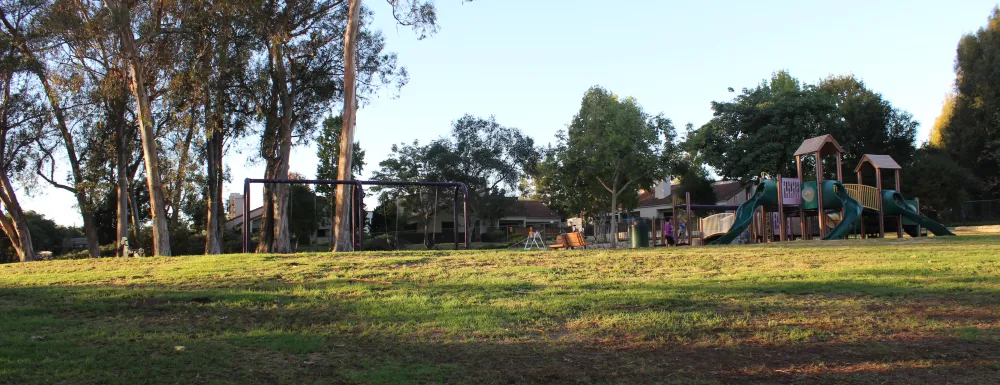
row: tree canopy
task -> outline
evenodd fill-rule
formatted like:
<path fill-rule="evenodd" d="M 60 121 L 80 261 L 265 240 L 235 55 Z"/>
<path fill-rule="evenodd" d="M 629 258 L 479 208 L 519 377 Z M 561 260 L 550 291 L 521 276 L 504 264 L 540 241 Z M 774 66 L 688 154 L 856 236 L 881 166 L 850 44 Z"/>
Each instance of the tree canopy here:
<path fill-rule="evenodd" d="M 557 145 L 550 149 L 540 170 L 547 174 L 540 177 L 541 193 L 565 209 L 577 213 L 589 210 L 593 213 L 616 213 L 620 204 L 625 211 L 637 206 L 638 189 L 649 189 L 658 181 L 666 179 L 680 155 L 675 140 L 675 129 L 671 121 L 661 114 L 653 116 L 646 113 L 635 98 L 618 96 L 596 85 L 584 94 L 579 112 L 573 117 L 566 133 L 557 136 Z M 612 221 L 612 234 L 618 224 Z"/>
<path fill-rule="evenodd" d="M 935 131 L 938 138 L 931 143 L 939 144 L 962 166 L 971 170 L 983 181 L 985 193 L 990 197 L 1000 197 L 1000 76 L 997 71 L 1000 66 L 1000 7 L 995 7 L 986 25 L 975 32 L 962 37 L 958 44 L 955 66 L 955 94 L 947 100 Z"/>
<path fill-rule="evenodd" d="M 832 76 L 814 85 L 804 84 L 783 70 L 753 88 L 746 88 L 731 101 L 711 103 L 714 113 L 713 119 L 688 136 L 684 148 L 716 170 L 721 176 L 746 182 L 754 179 L 764 172 L 772 175 L 797 176 L 793 153 L 805 139 L 830 133 L 845 149 L 844 168 L 848 169 L 857 163 L 864 154 L 888 154 L 904 165 L 913 155 L 917 123 L 909 113 L 895 108 L 879 94 L 868 89 L 862 81 L 852 76 Z M 825 171 L 833 173 L 833 167 L 828 167 Z M 847 180 L 852 173 L 845 173 Z"/>

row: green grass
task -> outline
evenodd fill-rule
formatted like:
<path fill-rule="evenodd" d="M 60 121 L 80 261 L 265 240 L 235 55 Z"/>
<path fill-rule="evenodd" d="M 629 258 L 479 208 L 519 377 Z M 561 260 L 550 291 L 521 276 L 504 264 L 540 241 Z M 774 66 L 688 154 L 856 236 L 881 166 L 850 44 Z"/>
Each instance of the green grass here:
<path fill-rule="evenodd" d="M 790 243 L 771 245 L 616 251 L 410 251 L 393 253 L 199 256 L 162 258 L 79 260 L 0 265 L 0 383 L 32 384 L 251 383 L 325 384 L 552 383 L 616 384 L 637 383 L 997 383 L 1000 378 L 1000 236 L 972 236 L 948 238 Z"/>

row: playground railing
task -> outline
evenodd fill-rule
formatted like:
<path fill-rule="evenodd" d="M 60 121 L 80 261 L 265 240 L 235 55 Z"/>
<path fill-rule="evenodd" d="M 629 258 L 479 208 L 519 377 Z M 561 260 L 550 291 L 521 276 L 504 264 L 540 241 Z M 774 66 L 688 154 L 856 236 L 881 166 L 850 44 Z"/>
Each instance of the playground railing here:
<path fill-rule="evenodd" d="M 844 186 L 850 196 L 861 204 L 865 208 L 873 210 L 877 210 L 881 201 L 881 195 L 876 187 L 859 184 L 844 184 Z"/>

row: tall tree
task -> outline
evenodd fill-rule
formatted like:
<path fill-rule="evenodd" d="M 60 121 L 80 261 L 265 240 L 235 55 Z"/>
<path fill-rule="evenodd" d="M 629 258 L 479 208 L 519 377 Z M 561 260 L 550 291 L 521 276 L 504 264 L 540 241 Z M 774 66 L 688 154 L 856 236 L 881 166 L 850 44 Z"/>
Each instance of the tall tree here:
<path fill-rule="evenodd" d="M 1000 66 L 1000 7 L 995 7 L 987 21 L 987 25 L 975 32 L 962 37 L 958 44 L 955 66 L 956 76 L 955 84 L 956 89 L 950 118 L 940 132 L 941 142 L 948 153 L 962 166 L 972 170 L 983 181 L 985 194 L 991 197 L 1000 197 L 1000 76 L 997 71 Z"/>
<path fill-rule="evenodd" d="M 723 177 L 747 182 L 756 178 L 763 172 L 775 175 L 796 175 L 796 167 L 792 154 L 805 139 L 834 131 L 841 131 L 834 99 L 828 94 L 816 92 L 786 72 L 780 71 L 754 88 L 746 88 L 730 102 L 711 102 L 715 117 L 687 137 L 693 144 L 684 146 L 688 152 L 697 151 L 699 157 Z"/>
<path fill-rule="evenodd" d="M 0 226 L 22 262 L 35 259 L 35 254 L 26 216 L 18 200 L 14 181 L 21 179 L 23 185 L 31 187 L 29 159 L 32 155 L 30 151 L 35 142 L 45 135 L 44 131 L 48 118 L 48 114 L 41 102 L 41 97 L 32 83 L 33 73 L 40 70 L 42 64 L 21 54 L 10 39 L 4 35 L 0 35 L 0 152 L 0 202 L 4 208 L 0 215 Z"/>
<path fill-rule="evenodd" d="M 316 179 L 331 179 L 335 180 L 338 176 L 338 166 L 342 127 L 342 116 L 330 116 L 325 119 L 320 132 L 316 140 L 318 161 L 316 173 Z M 336 186 L 320 185 L 316 187 L 316 193 L 323 197 L 323 204 L 318 208 L 324 215 L 324 220 L 330 224 L 334 223 L 335 212 L 334 207 L 331 203 L 335 202 Z M 365 153 L 358 142 L 354 142 L 353 159 L 351 163 L 353 168 L 352 179 L 361 174 L 365 165 Z M 329 214 L 328 218 L 325 214 Z"/>
<path fill-rule="evenodd" d="M 566 141 L 557 148 L 564 152 L 555 156 L 560 159 L 561 166 L 576 176 L 575 180 L 583 193 L 603 201 L 609 214 L 618 213 L 620 202 L 623 209 L 632 209 L 636 203 L 638 189 L 650 189 L 656 181 L 666 177 L 679 156 L 675 143 L 675 130 L 670 120 L 661 115 L 649 116 L 633 97 L 622 98 L 600 87 L 594 86 L 584 95 L 579 112 L 572 119 L 566 136 L 561 139 Z M 611 234 L 617 234 L 617 220 L 611 220 Z M 612 246 L 617 247 L 617 237 L 611 237 Z"/>
<path fill-rule="evenodd" d="M 540 155 L 534 144 L 534 140 L 516 128 L 503 126 L 496 121 L 494 117 L 483 118 L 466 115 L 453 122 L 451 137 L 438 141 L 444 150 L 436 154 L 436 160 L 446 179 L 465 183 L 470 190 L 470 200 L 475 216 L 473 232 L 480 228 L 478 221 L 482 220 L 491 225 L 502 216 L 512 203 L 522 177 L 535 174 Z"/>
<path fill-rule="evenodd" d="M 353 145 L 354 141 L 358 100 L 356 89 L 357 83 L 356 56 L 362 8 L 362 0 L 348 0 L 348 25 L 344 32 L 344 93 L 343 124 L 341 149 L 338 160 L 338 179 L 347 181 L 350 177 Z M 419 39 L 437 31 L 435 8 L 430 1 L 418 0 L 387 0 L 393 10 L 393 15 L 399 24 L 413 27 L 419 33 Z M 335 251 L 348 251 L 353 247 L 351 243 L 351 231 L 349 227 L 350 203 L 350 186 L 342 185 L 337 187 L 336 212 L 334 228 L 336 242 Z"/>
<path fill-rule="evenodd" d="M 173 4 L 155 0 L 148 2 L 123 3 L 117 0 L 103 0 L 112 16 L 115 33 L 119 41 L 128 71 L 130 92 L 135 99 L 138 124 L 141 137 L 147 187 L 150 194 L 150 207 L 151 213 L 154 255 L 167 256 L 171 255 L 168 223 L 166 216 L 166 205 L 160 166 L 160 147 L 157 141 L 154 113 L 152 109 L 155 96 L 152 88 L 157 84 L 156 62 L 170 61 L 164 57 L 174 50 L 171 39 L 165 38 L 179 18 L 173 14 Z M 139 38 L 134 34 L 139 31 Z M 140 17 L 135 21 L 134 16 Z"/>
<path fill-rule="evenodd" d="M 908 198 L 919 198 L 922 213 L 939 218 L 946 212 L 950 210 L 960 210 L 962 202 L 966 201 L 977 194 L 980 183 L 971 171 L 957 164 L 946 152 L 932 146 L 926 145 L 917 151 L 913 160 L 910 165 L 902 170 L 902 180 L 906 188 L 904 192 Z"/>
<path fill-rule="evenodd" d="M 882 95 L 867 88 L 864 82 L 852 75 L 846 76 L 831 76 L 820 82 L 816 87 L 817 91 L 831 96 L 842 124 L 829 125 L 830 129 L 827 133 L 832 134 L 845 150 L 844 163 L 850 167 L 857 164 L 864 154 L 884 154 L 892 156 L 899 163 L 905 165 L 909 163 L 916 149 L 915 145 L 916 131 L 918 124 L 909 113 L 894 107 Z M 849 179 L 853 180 L 852 173 L 846 173 Z"/>
<path fill-rule="evenodd" d="M 7 12 L 0 6 L 0 18 L 4 32 L 22 54 L 39 65 L 35 74 L 43 90 L 54 118 L 64 154 L 69 164 L 71 179 L 67 184 L 63 184 L 39 170 L 38 174 L 53 186 L 74 194 L 81 213 L 90 257 L 99 257 L 99 244 L 93 214 L 94 202 L 90 199 L 87 188 L 93 181 L 88 179 L 83 166 L 86 162 L 86 154 L 90 143 L 97 142 L 100 137 L 87 130 L 89 124 L 78 125 L 78 130 L 71 129 L 69 121 L 72 113 L 63 95 L 84 94 L 77 84 L 95 81 L 92 77 L 82 81 L 73 81 L 74 77 L 84 77 L 87 73 L 83 71 L 65 71 L 67 76 L 61 76 L 56 69 L 51 67 L 48 63 L 70 62 L 84 69 L 92 62 L 107 64 L 108 59 L 107 52 L 90 47 L 69 46 L 85 39 L 81 34 L 90 38 L 103 39 L 100 35 L 93 35 L 93 29 L 80 28 L 89 23 L 76 17 L 76 13 L 53 9 L 52 5 L 36 0 L 20 2 L 20 7 L 13 9 L 9 17 Z M 39 160 L 54 160 L 50 154 Z M 82 56 L 90 59 L 85 61 L 79 60 Z M 43 15 L 46 9 L 53 10 Z"/>
<path fill-rule="evenodd" d="M 257 32 L 264 49 L 258 56 L 264 60 L 258 66 L 256 108 L 263 123 L 261 138 L 261 157 L 265 162 L 265 177 L 273 179 L 286 179 L 288 175 L 288 161 L 293 145 L 311 140 L 322 116 L 332 109 L 334 103 L 347 96 L 346 83 L 348 71 L 357 77 L 356 97 L 363 97 L 385 86 L 405 84 L 406 74 L 404 69 L 396 67 L 396 55 L 384 52 L 384 40 L 380 33 L 364 28 L 369 24 L 364 7 L 360 11 L 357 38 L 358 54 L 350 64 L 356 66 L 355 70 L 347 71 L 339 40 L 348 25 L 348 3 L 340 0 L 324 0 L 298 3 L 265 2 Z M 264 209 L 261 238 L 257 250 L 283 252 L 289 250 L 287 185 L 265 186 Z"/>
<path fill-rule="evenodd" d="M 455 181 L 465 183 L 469 190 L 469 202 L 476 219 L 469 219 L 476 226 L 468 231 L 476 232 L 481 220 L 491 224 L 504 215 L 505 210 L 514 202 L 520 180 L 528 174 L 533 174 L 540 157 L 533 140 L 518 129 L 501 125 L 493 117 L 483 118 L 466 115 L 452 123 L 451 136 L 439 138 L 425 145 L 415 142 L 411 145 L 401 144 L 393 147 L 390 156 L 380 164 L 380 169 L 374 175 L 375 180 L 396 181 Z M 441 192 L 434 188 L 389 187 L 376 189 L 386 196 L 403 197 L 404 206 L 412 213 L 423 214 L 425 231 L 431 220 L 430 215 L 436 210 L 452 210 L 450 189 L 445 198 L 433 199 Z"/>

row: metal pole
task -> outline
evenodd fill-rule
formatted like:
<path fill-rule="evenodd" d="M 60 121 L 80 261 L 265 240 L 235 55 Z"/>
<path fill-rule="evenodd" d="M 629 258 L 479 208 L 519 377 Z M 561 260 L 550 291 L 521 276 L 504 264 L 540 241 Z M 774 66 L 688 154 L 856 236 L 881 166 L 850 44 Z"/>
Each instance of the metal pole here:
<path fill-rule="evenodd" d="M 357 192 L 357 198 L 356 202 L 357 206 L 357 212 L 359 217 L 359 221 L 357 223 L 363 224 L 365 221 L 365 216 L 366 214 L 363 209 L 364 188 L 359 182 L 355 182 L 354 185 Z M 356 230 L 358 243 L 356 250 L 359 251 L 364 251 L 363 240 L 364 242 L 364 232 L 363 225 L 359 225 Z"/>
<path fill-rule="evenodd" d="M 466 231 L 464 236 L 465 242 L 465 246 L 466 250 L 471 249 L 470 235 L 469 228 L 470 223 L 468 215 L 468 187 L 463 183 L 460 185 L 462 190 L 463 200 L 463 219 Z"/>
<path fill-rule="evenodd" d="M 358 213 L 357 215 L 358 207 L 357 203 L 358 201 L 358 196 L 357 185 L 355 184 L 351 190 L 351 206 L 349 218 L 349 226 L 351 230 L 352 251 L 358 251 L 358 235 L 357 231 L 358 225 Z"/>
<path fill-rule="evenodd" d="M 453 194 L 453 234 L 454 250 L 458 250 L 458 203 L 459 187 L 455 187 Z M 465 230 L 467 233 L 469 230 L 467 227 Z"/>
<path fill-rule="evenodd" d="M 242 229 L 242 245 L 243 253 L 249 253 L 250 235 L 251 235 L 250 226 L 250 222 L 248 219 L 249 215 L 250 197 L 249 179 L 245 179 L 244 184 L 244 197 L 242 218 L 243 222 Z"/>

